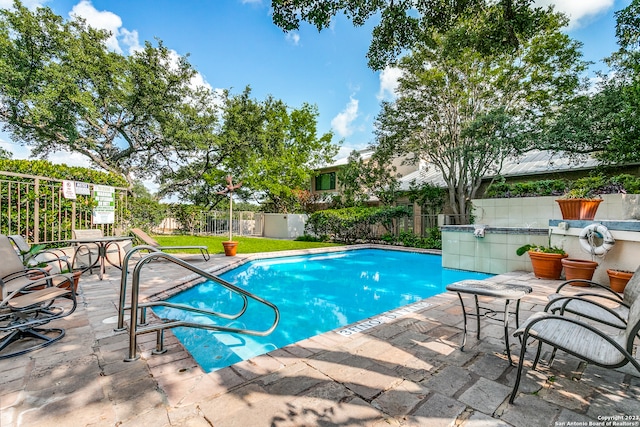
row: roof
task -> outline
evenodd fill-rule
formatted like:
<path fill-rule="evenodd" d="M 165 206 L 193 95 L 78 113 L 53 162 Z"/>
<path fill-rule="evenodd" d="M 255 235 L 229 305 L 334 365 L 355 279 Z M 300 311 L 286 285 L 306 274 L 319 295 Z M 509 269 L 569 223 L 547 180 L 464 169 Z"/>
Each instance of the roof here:
<path fill-rule="evenodd" d="M 589 156 L 579 161 L 570 158 L 563 152 L 555 152 L 534 150 L 517 157 L 509 158 L 504 161 L 500 175 L 507 177 L 523 176 L 557 172 L 593 169 L 600 164 L 597 160 Z M 442 187 L 447 187 L 442 175 L 433 165 L 421 162 L 415 171 L 407 174 L 400 179 L 400 190 L 408 190 L 410 185 L 414 180 L 417 185 L 430 184 Z M 324 168 L 333 168 L 346 165 L 348 161 L 348 156 L 337 160 Z M 375 151 L 369 148 L 358 151 L 362 159 L 369 159 Z M 483 179 L 488 179 L 496 175 L 485 175 Z"/>
<path fill-rule="evenodd" d="M 532 175 L 573 170 L 583 170 L 592 169 L 600 164 L 596 159 L 589 157 L 582 161 L 571 160 L 563 153 L 554 153 L 547 151 L 534 150 L 516 158 L 506 159 L 500 175 L 508 177 Z M 415 180 L 415 183 L 419 185 L 428 183 L 440 187 L 446 187 L 446 184 L 440 172 L 432 165 L 426 165 L 421 169 L 406 175 L 400 179 L 400 188 L 403 190 L 408 190 L 411 183 Z M 496 175 L 485 175 L 484 179 L 490 178 Z"/>

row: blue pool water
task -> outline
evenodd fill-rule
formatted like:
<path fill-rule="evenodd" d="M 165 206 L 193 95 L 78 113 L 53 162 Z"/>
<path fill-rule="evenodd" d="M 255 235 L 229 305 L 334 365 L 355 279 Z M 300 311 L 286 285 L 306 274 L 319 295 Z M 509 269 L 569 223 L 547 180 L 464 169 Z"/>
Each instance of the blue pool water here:
<path fill-rule="evenodd" d="M 216 332 L 193 328 L 175 328 L 174 333 L 205 371 L 210 372 L 293 343 L 421 300 L 443 292 L 447 284 L 464 279 L 483 279 L 492 275 L 441 268 L 441 256 L 400 251 L 372 249 L 364 249 L 300 256 L 273 258 L 253 261 L 219 276 L 275 304 L 280 309 L 281 319 L 275 331 L 267 337 L 260 337 Z M 205 282 L 170 298 L 171 302 L 230 313 L 238 311 L 241 306 L 241 299 L 213 282 Z M 154 308 L 155 312 L 162 317 L 261 330 L 267 329 L 273 321 L 273 311 L 250 300 L 248 311 L 239 320 L 231 321 L 165 308 Z"/>

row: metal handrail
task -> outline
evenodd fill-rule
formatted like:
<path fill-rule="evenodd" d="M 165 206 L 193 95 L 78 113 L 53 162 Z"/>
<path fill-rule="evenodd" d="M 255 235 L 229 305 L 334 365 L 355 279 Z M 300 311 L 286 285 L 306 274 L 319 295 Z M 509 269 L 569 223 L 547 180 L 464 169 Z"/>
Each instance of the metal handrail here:
<path fill-rule="evenodd" d="M 121 302 L 119 314 L 123 318 L 125 309 L 130 309 L 129 346 L 129 357 L 124 361 L 133 361 L 138 359 L 136 353 L 137 335 L 152 332 L 157 332 L 157 338 L 156 353 L 164 352 L 163 345 L 163 334 L 165 329 L 177 327 L 189 327 L 258 336 L 265 336 L 271 333 L 277 326 L 280 316 L 278 308 L 273 304 L 257 296 L 212 274 L 198 268 L 176 257 L 154 249 L 154 252 L 150 253 L 139 260 L 134 268 L 131 292 L 131 307 L 124 307 L 123 296 L 126 291 L 126 262 L 123 266 L 123 279 L 121 285 Z M 139 303 L 140 271 L 149 262 L 160 259 L 170 261 L 219 284 L 229 290 L 239 295 L 243 300 L 243 306 L 239 312 L 234 314 L 225 314 L 184 305 L 161 301 Z M 156 306 L 164 306 L 207 315 L 220 317 L 226 319 L 237 319 L 245 313 L 248 305 L 249 298 L 274 310 L 274 320 L 270 327 L 264 330 L 255 330 L 203 324 L 180 320 L 172 320 L 156 324 L 144 326 L 138 324 L 138 309 Z M 128 261 L 132 252 L 147 249 L 147 247 L 136 247 L 127 253 L 124 260 Z"/>
<path fill-rule="evenodd" d="M 126 300 L 126 292 L 129 261 L 133 254 L 142 250 L 148 250 L 153 253 L 165 253 L 155 247 L 147 245 L 141 245 L 135 247 L 128 251 L 123 260 L 121 276 L 121 283 L 119 305 L 117 326 L 114 331 L 119 332 L 125 330 L 124 323 L 124 310 L 131 310 L 131 306 L 125 306 Z M 235 286 L 190 264 L 175 257 L 169 256 L 170 260 L 204 277 L 217 282 L 232 291 L 235 291 Z M 245 296 L 241 294 L 243 301 L 243 307 L 239 312 L 231 315 L 220 313 L 209 312 L 217 316 L 229 319 L 234 319 L 239 317 L 245 312 L 248 305 L 248 301 Z M 140 324 L 146 323 L 146 317 L 144 309 L 140 316 Z M 184 309 L 188 311 L 188 305 Z M 141 258 L 138 263 L 145 259 Z"/>
<path fill-rule="evenodd" d="M 117 327 L 113 330 L 117 332 L 125 330 L 124 323 L 124 311 L 130 309 L 130 306 L 125 308 L 126 300 L 126 291 L 128 272 L 128 267 L 130 259 L 134 254 L 142 250 L 147 250 L 150 252 L 159 252 L 158 248 L 148 245 L 140 245 L 132 248 L 124 256 L 121 267 L 121 282 L 119 303 L 118 310 L 118 318 Z"/>

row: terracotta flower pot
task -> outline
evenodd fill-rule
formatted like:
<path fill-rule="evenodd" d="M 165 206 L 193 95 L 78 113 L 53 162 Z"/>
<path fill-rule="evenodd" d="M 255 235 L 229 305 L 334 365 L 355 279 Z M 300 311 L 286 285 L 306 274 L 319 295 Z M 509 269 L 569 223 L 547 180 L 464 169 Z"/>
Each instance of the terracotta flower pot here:
<path fill-rule="evenodd" d="M 593 261 L 577 259 L 572 259 L 566 258 L 561 261 L 564 268 L 566 280 L 582 279 L 583 280 L 592 280 L 595 270 L 598 266 L 598 263 Z M 576 282 L 578 283 L 572 283 L 573 286 L 589 286 L 589 284 Z"/>
<path fill-rule="evenodd" d="M 633 275 L 633 272 L 625 271 L 624 270 L 606 269 L 609 276 L 610 284 L 610 288 L 614 291 L 620 293 L 624 292 L 626 285 Z"/>
<path fill-rule="evenodd" d="M 602 199 L 585 199 L 577 198 L 575 199 L 557 199 L 556 201 L 559 205 L 564 220 L 593 220 L 599 205 L 602 201 Z"/>
<path fill-rule="evenodd" d="M 222 242 L 224 249 L 224 251 L 226 256 L 234 256 L 236 255 L 238 242 L 236 241 L 226 241 Z"/>
<path fill-rule="evenodd" d="M 75 271 L 73 274 L 73 281 L 74 293 L 77 293 L 80 277 L 82 275 L 82 271 Z"/>
<path fill-rule="evenodd" d="M 532 251 L 528 252 L 531 261 L 535 277 L 542 279 L 552 279 L 556 280 L 559 279 L 562 271 L 562 259 L 567 257 L 567 254 L 548 253 Z"/>

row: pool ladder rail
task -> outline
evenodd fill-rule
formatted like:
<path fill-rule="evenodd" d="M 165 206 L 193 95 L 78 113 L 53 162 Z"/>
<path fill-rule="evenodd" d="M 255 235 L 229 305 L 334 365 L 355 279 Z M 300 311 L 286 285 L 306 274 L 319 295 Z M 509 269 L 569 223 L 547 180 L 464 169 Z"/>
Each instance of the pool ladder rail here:
<path fill-rule="evenodd" d="M 138 359 L 137 350 L 137 336 L 145 333 L 157 332 L 156 347 L 152 354 L 161 354 L 165 352 L 164 343 L 164 330 L 179 327 L 189 327 L 257 336 L 265 336 L 274 331 L 278 324 L 280 317 L 279 309 L 273 304 L 249 292 L 174 256 L 160 251 L 150 245 L 139 245 L 128 251 L 123 260 L 122 269 L 117 328 L 114 331 L 123 331 L 127 329 L 124 324 L 124 311 L 130 311 L 129 332 L 129 356 L 123 361 L 134 361 Z M 242 308 L 236 313 L 230 314 L 201 309 L 183 304 L 177 304 L 164 301 L 139 302 L 140 273 L 143 267 L 149 263 L 158 260 L 168 261 L 193 272 L 204 278 L 208 279 L 237 294 L 242 298 L 243 302 Z M 181 320 L 164 319 L 161 323 L 147 323 L 146 316 L 146 307 L 162 306 L 232 320 L 238 319 L 246 312 L 249 298 L 271 308 L 274 313 L 274 320 L 270 327 L 264 330 L 256 330 L 197 323 Z M 132 273 L 131 296 L 131 305 L 126 307 L 126 298 L 128 270 L 129 261 L 134 254 L 141 251 L 149 251 L 135 265 Z"/>

